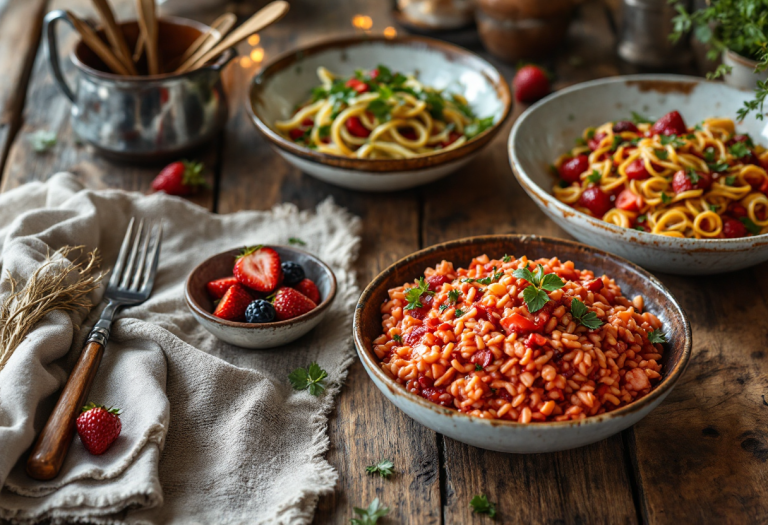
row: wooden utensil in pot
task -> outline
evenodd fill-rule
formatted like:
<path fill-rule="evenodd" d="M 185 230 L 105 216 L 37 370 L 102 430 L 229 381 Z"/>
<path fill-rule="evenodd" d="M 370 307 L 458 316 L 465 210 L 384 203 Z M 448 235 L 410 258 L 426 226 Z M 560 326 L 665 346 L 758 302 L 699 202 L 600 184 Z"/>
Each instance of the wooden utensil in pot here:
<path fill-rule="evenodd" d="M 129 71 L 115 55 L 109 47 L 102 41 L 91 27 L 70 11 L 66 11 L 68 18 L 80 35 L 86 45 L 115 73 L 126 76 L 130 75 Z"/>
<path fill-rule="evenodd" d="M 237 18 L 233 13 L 226 13 L 215 20 L 211 25 L 208 31 L 199 37 L 195 41 L 179 59 L 179 65 L 173 73 L 180 73 L 196 61 L 211 49 L 227 35 L 236 22 Z"/>
<path fill-rule="evenodd" d="M 124 65 L 131 75 L 136 75 L 138 74 L 131 57 L 131 53 L 126 42 L 122 31 L 116 22 L 113 12 L 106 0 L 93 0 L 93 3 L 98 13 L 104 27 L 104 31 L 116 57 Z"/>

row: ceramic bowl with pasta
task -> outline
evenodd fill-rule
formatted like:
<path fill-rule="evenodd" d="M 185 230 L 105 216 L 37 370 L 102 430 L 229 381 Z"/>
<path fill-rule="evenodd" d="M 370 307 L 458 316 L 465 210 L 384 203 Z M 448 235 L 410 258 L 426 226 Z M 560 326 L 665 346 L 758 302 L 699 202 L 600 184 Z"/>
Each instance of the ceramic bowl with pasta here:
<path fill-rule="evenodd" d="M 699 78 L 671 75 L 638 75 L 587 82 L 561 91 L 532 106 L 516 122 L 509 139 L 510 161 L 519 183 L 547 215 L 581 241 L 621 255 L 649 269 L 678 274 L 709 274 L 740 269 L 768 260 L 768 244 L 763 236 L 768 232 L 768 154 L 763 131 L 765 124 L 752 113 L 736 123 L 737 114 L 750 93 Z"/>
<path fill-rule="evenodd" d="M 328 182 L 354 189 L 373 191 L 389 191 L 411 187 L 433 181 L 465 165 L 493 138 L 508 115 L 511 105 L 509 88 L 500 73 L 488 62 L 468 51 L 442 42 L 421 37 L 386 38 L 382 37 L 353 37 L 321 43 L 278 57 L 254 78 L 251 88 L 251 116 L 257 127 L 285 159 L 307 173 Z"/>

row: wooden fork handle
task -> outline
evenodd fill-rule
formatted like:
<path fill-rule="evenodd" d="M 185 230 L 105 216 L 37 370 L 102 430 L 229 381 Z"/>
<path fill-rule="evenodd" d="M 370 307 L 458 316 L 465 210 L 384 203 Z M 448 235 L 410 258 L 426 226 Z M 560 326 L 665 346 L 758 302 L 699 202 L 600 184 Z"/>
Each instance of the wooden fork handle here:
<path fill-rule="evenodd" d="M 88 342 L 84 348 L 63 390 L 54 409 L 38 438 L 27 461 L 26 470 L 30 477 L 40 480 L 50 480 L 57 476 L 65 458 L 73 437 L 76 419 L 85 403 L 86 398 L 102 357 L 104 346 L 97 342 Z"/>

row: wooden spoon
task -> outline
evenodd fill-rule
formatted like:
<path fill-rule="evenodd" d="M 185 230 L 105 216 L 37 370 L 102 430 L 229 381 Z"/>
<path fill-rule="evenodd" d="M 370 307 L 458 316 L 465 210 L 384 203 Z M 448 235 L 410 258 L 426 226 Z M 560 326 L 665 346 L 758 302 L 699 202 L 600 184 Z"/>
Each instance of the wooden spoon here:
<path fill-rule="evenodd" d="M 179 59 L 177 63 L 181 64 L 173 73 L 179 73 L 181 69 L 188 65 L 187 62 L 193 63 L 226 36 L 236 22 L 237 18 L 233 13 L 226 13 L 215 20 L 211 25 L 207 32 L 198 37 Z"/>
<path fill-rule="evenodd" d="M 107 45 L 103 42 L 89 25 L 80 19 L 70 11 L 66 11 L 67 17 L 81 36 L 85 44 L 114 72 L 121 75 L 130 76 L 128 69 L 122 63 L 113 53 Z"/>
<path fill-rule="evenodd" d="M 132 76 L 138 74 L 132 61 L 130 52 L 121 29 L 116 23 L 113 12 L 106 0 L 92 0 L 102 22 L 106 36 L 112 46 L 115 55 L 126 68 Z"/>
<path fill-rule="evenodd" d="M 147 55 L 148 70 L 150 75 L 156 75 L 161 73 L 159 62 L 157 43 L 158 34 L 157 33 L 157 21 L 154 0 L 137 0 L 137 10 L 139 15 L 138 19 L 144 43 L 144 47 Z"/>
<path fill-rule="evenodd" d="M 256 13 L 235 30 L 222 41 L 212 49 L 206 52 L 193 63 L 183 69 L 179 68 L 178 73 L 199 68 L 226 50 L 238 44 L 253 34 L 261 30 L 282 18 L 288 11 L 290 7 L 287 1 L 281 0 L 277 0 L 269 4 Z"/>

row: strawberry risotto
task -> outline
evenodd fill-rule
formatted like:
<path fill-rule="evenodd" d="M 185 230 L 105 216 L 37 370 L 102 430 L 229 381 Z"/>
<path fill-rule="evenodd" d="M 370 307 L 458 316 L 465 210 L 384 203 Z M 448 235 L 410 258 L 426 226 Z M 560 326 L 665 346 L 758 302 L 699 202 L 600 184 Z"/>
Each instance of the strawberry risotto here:
<path fill-rule="evenodd" d="M 605 276 L 596 279 L 592 271 L 575 269 L 572 261 L 561 262 L 556 258 L 533 261 L 505 256 L 499 261 L 483 255 L 473 259 L 468 269 L 454 269 L 452 262 L 444 261 L 417 281 L 389 290 L 389 298 L 381 307 L 383 334 L 374 341 L 374 349 L 383 371 L 413 393 L 436 403 L 477 417 L 525 422 L 580 419 L 615 410 L 647 395 L 660 379 L 664 337 L 660 319 L 643 309 L 643 298 L 626 299 L 613 279 Z"/>

